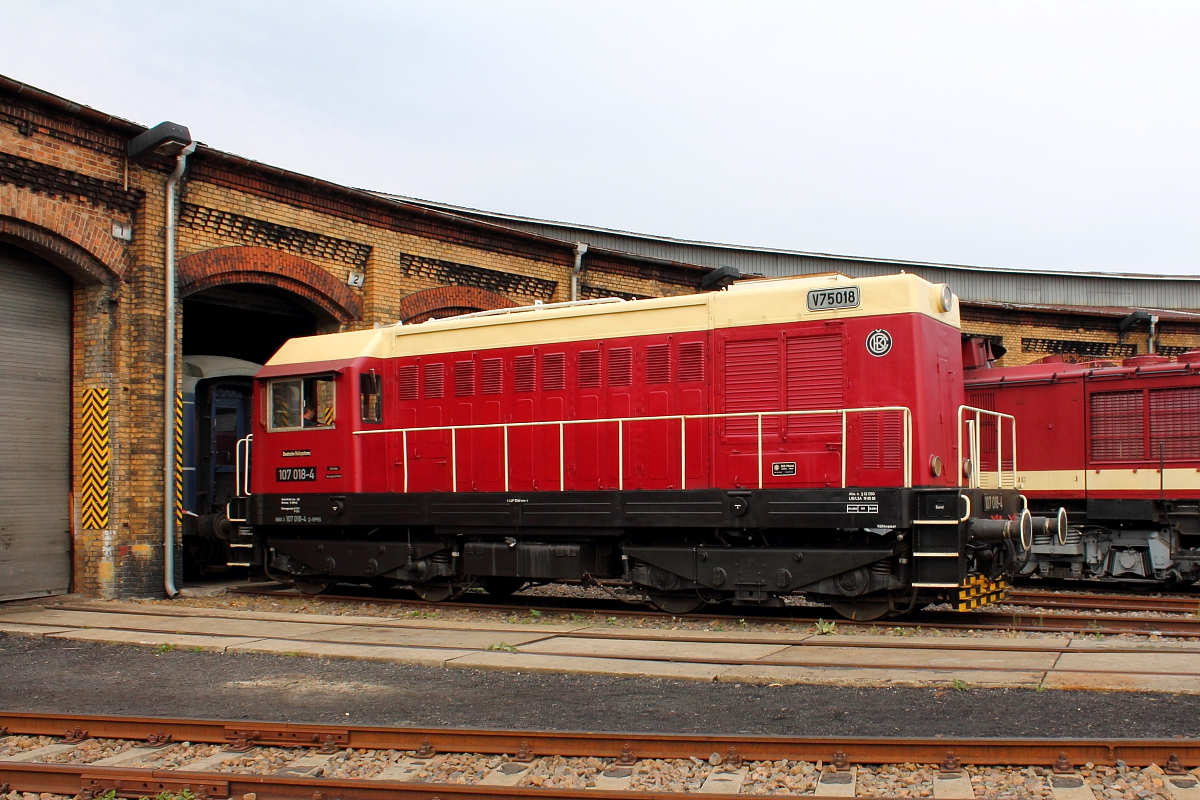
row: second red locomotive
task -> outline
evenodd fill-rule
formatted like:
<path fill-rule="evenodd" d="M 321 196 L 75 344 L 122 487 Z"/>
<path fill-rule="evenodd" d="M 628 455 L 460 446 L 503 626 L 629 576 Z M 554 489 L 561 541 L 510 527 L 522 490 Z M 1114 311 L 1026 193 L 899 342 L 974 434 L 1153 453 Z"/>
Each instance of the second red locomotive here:
<path fill-rule="evenodd" d="M 1017 441 L 1021 462 L 1017 482 L 1035 513 L 1066 507 L 1070 523 L 1059 536 L 1038 535 L 1020 573 L 1051 578 L 1099 580 L 1148 585 L 1186 584 L 1200 579 L 1200 351 L 1186 352 L 1175 358 L 1144 354 L 1123 360 L 1064 363 L 1056 356 L 1028 366 L 992 368 L 988 342 L 976 338 L 965 343 L 967 400 L 973 405 L 1014 415 L 1021 421 Z M 995 465 L 994 437 L 985 429 L 981 459 L 985 470 Z"/>
<path fill-rule="evenodd" d="M 785 594 L 803 593 L 860 620 L 943 600 L 970 605 L 997 598 L 1003 576 L 1035 532 L 1054 524 L 1023 511 L 1011 463 L 1000 464 L 989 486 L 958 470 L 963 437 L 979 436 L 978 415 L 994 420 L 1012 442 L 1012 417 L 965 409 L 957 302 L 949 288 L 909 275 L 857 279 L 827 275 L 798 279 L 746 281 L 715 293 L 636 301 L 592 301 L 477 313 L 457 318 L 291 340 L 256 375 L 254 435 L 241 448 L 247 516 L 269 538 L 274 568 L 313 592 L 339 580 L 409 585 L 427 600 L 444 599 L 475 585 L 502 596 L 531 581 L 625 579 L 661 609 L 684 613 L 710 601 L 773 605 Z"/>

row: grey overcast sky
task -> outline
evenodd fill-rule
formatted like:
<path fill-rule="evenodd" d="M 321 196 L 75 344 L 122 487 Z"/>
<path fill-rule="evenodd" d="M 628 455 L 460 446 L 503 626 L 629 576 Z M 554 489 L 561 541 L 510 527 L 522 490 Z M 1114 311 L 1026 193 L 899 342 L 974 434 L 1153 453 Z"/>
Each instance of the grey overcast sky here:
<path fill-rule="evenodd" d="M 0 7 L 0 73 L 145 125 L 173 119 L 212 147 L 344 184 L 500 212 L 683 238 L 844 254 L 1018 268 L 1196 274 L 1200 245 L 1200 2 L 1082 0 L 739 2 L 594 1 L 228 2 L 5 0 Z"/>

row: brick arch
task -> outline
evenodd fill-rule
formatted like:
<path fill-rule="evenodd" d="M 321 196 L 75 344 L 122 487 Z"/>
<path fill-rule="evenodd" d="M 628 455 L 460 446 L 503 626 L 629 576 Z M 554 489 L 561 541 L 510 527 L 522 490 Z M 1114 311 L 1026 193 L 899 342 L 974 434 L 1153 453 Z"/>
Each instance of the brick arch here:
<path fill-rule="evenodd" d="M 0 239 L 16 245 L 49 261 L 83 284 L 107 284 L 121 279 L 129 266 L 129 258 L 123 245 L 113 238 L 111 227 L 104 227 L 83 210 L 60 201 L 10 185 L 0 185 Z"/>
<path fill-rule="evenodd" d="M 415 292 L 402 298 L 398 304 L 397 315 L 400 321 L 405 323 L 422 322 L 431 318 L 438 318 L 486 310 L 514 307 L 517 303 L 498 293 L 471 286 L 441 286 Z"/>
<path fill-rule="evenodd" d="M 191 254 L 180 260 L 178 266 L 179 293 L 181 297 L 214 287 L 233 284 L 259 284 L 285 289 L 312 303 L 340 322 L 359 319 L 362 314 L 361 300 L 350 288 L 313 263 L 299 257 L 267 248 L 248 246 L 233 246 L 212 249 Z"/>

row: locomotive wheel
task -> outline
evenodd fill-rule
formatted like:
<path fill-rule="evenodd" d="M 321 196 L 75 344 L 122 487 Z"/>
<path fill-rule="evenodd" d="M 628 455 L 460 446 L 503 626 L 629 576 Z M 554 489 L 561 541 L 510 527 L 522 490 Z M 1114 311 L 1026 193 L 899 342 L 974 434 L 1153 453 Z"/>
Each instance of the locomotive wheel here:
<path fill-rule="evenodd" d="M 663 612 L 674 615 L 684 615 L 692 613 L 707 605 L 707 601 L 694 592 L 668 593 L 650 592 L 649 601 L 652 606 Z"/>
<path fill-rule="evenodd" d="M 506 598 L 525 587 L 527 583 L 524 579 L 516 578 L 490 577 L 489 578 L 480 579 L 480 583 L 487 593 L 492 596 L 498 598 Z"/>
<path fill-rule="evenodd" d="M 846 619 L 854 621 L 870 621 L 882 618 L 891 612 L 891 604 L 885 599 L 883 600 L 857 601 L 840 601 L 832 600 L 828 601 L 833 610 Z"/>
<path fill-rule="evenodd" d="M 451 597 L 454 592 L 454 588 L 449 581 L 432 581 L 432 582 L 413 584 L 411 587 L 413 591 L 420 599 L 430 603 L 436 603 L 444 601 Z"/>
<path fill-rule="evenodd" d="M 333 583 L 328 581 L 312 580 L 296 578 L 292 580 L 293 585 L 303 594 L 313 596 L 322 594 L 327 591 L 332 587 Z"/>

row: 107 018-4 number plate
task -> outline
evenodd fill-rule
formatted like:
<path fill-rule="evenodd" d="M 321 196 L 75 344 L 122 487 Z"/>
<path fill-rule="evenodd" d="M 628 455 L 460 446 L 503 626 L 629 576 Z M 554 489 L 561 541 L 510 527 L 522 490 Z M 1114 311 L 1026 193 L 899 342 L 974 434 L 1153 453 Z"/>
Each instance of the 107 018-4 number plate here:
<path fill-rule="evenodd" d="M 824 289 L 813 289 L 808 291 L 806 301 L 808 311 L 820 311 L 837 309 L 854 308 L 859 306 L 861 294 L 859 287 L 855 286 L 846 286 Z"/>
<path fill-rule="evenodd" d="M 316 471 L 315 467 L 282 467 L 277 469 L 277 482 L 316 481 Z"/>

